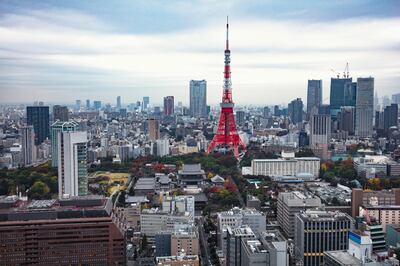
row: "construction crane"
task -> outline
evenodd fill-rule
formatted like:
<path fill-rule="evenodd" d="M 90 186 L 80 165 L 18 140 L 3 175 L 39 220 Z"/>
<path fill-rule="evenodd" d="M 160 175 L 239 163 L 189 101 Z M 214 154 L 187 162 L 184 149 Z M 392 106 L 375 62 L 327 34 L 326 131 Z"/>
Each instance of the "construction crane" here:
<path fill-rule="evenodd" d="M 347 61 L 344 72 L 343 73 L 343 77 L 345 78 L 349 78 L 349 64 Z"/>
<path fill-rule="evenodd" d="M 340 76 L 340 72 L 337 72 L 333 69 L 330 70 L 337 76 L 335 77 L 339 78 Z"/>

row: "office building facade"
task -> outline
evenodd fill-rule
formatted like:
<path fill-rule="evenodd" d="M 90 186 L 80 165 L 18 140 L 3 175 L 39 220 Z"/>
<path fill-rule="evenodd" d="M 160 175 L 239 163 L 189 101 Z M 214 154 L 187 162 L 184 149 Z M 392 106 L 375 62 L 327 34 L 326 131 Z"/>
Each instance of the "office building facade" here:
<path fill-rule="evenodd" d="M 303 103 L 301 99 L 299 98 L 298 98 L 290 102 L 288 106 L 288 112 L 290 119 L 293 124 L 299 123 L 303 121 Z"/>
<path fill-rule="evenodd" d="M 45 141 L 46 139 L 50 138 L 49 111 L 49 107 L 47 106 L 28 106 L 26 110 L 27 110 L 27 123 L 28 125 L 32 125 L 34 127 L 35 137 L 35 145 L 39 145 Z"/>
<path fill-rule="evenodd" d="M 149 108 L 150 102 L 150 97 L 148 96 L 144 96 L 143 99 L 142 106 L 142 110 L 147 110 Z"/>
<path fill-rule="evenodd" d="M 56 120 L 63 121 L 68 121 L 69 119 L 69 112 L 67 106 L 64 106 L 56 105 L 54 106 L 53 107 L 53 121 L 58 121 Z"/>
<path fill-rule="evenodd" d="M 295 234 L 295 215 L 301 211 L 311 208 L 318 208 L 322 206 L 321 201 L 319 197 L 315 196 L 306 195 L 297 191 L 292 192 L 286 192 L 278 194 L 277 209 L 277 220 L 283 231 L 289 238 L 294 238 Z"/>
<path fill-rule="evenodd" d="M 384 109 L 384 120 L 383 124 L 385 132 L 387 135 L 389 133 L 389 129 L 394 126 L 397 127 L 398 127 L 398 118 L 399 116 L 398 107 L 399 109 L 398 104 L 391 104 L 390 106 L 386 106 Z"/>
<path fill-rule="evenodd" d="M 331 116 L 329 115 L 315 114 L 311 116 L 310 127 L 310 146 L 314 153 L 319 157 L 323 159 L 328 159 L 329 157 L 328 151 L 329 145 L 331 138 Z"/>
<path fill-rule="evenodd" d="M 374 78 L 371 77 L 367 78 L 357 78 L 357 89 L 356 112 L 355 131 L 355 135 L 362 138 L 371 137 L 373 132 L 373 122 L 374 94 Z"/>
<path fill-rule="evenodd" d="M 164 115 L 166 116 L 170 116 L 174 114 L 174 96 L 167 96 L 165 97 L 164 98 Z"/>
<path fill-rule="evenodd" d="M 207 116 L 207 84 L 206 80 L 191 80 L 190 83 L 190 113 L 192 117 L 201 118 L 206 118 Z"/>
<path fill-rule="evenodd" d="M 307 116 L 310 117 L 311 112 L 314 107 L 315 107 L 317 111 L 319 107 L 322 103 L 322 80 L 308 80 L 307 93 Z"/>
<path fill-rule="evenodd" d="M 148 119 L 147 122 L 147 126 L 149 137 L 150 140 L 154 142 L 155 141 L 159 139 L 160 139 L 160 128 L 159 121 L 156 119 Z"/>
<path fill-rule="evenodd" d="M 57 121 L 52 124 L 51 129 L 51 149 L 52 167 L 57 167 L 58 165 L 58 142 L 59 142 L 61 137 L 63 135 L 58 133 L 63 132 L 71 131 L 71 132 L 75 131 L 78 125 L 78 124 L 74 122 L 69 122 Z"/>
<path fill-rule="evenodd" d="M 346 106 L 345 98 L 346 98 L 345 92 L 345 88 L 347 88 L 352 82 L 352 78 L 331 78 L 330 97 L 330 109 L 331 115 L 333 119 L 337 119 L 336 118 L 341 106 Z"/>
<path fill-rule="evenodd" d="M 343 250 L 349 249 L 348 248 L 349 231 L 353 229 L 353 221 L 351 217 L 346 214 L 339 212 L 331 212 L 315 210 L 306 210 L 296 214 L 295 231 L 295 235 L 294 239 L 295 243 L 295 249 L 296 259 L 302 261 L 303 265 L 314 266 L 322 265 L 324 251 Z"/>
<path fill-rule="evenodd" d="M 22 150 L 21 148 L 22 154 L 22 163 L 24 166 L 28 166 L 33 164 L 36 160 L 36 147 L 34 143 L 35 139 L 34 135 L 35 135 L 33 126 L 26 126 L 21 128 L 21 138 Z"/>
<path fill-rule="evenodd" d="M 58 147 L 58 180 L 59 198 L 63 198 L 63 195 L 76 196 L 82 196 L 87 195 L 88 191 L 87 161 L 87 132 L 70 132 L 66 131 L 64 132 L 59 132 Z"/>
<path fill-rule="evenodd" d="M 111 215 L 112 203 L 104 198 L 73 198 L 64 200 L 41 200 L 26 202 L 15 200 L 10 208 L 1 208 L 0 235 L 2 242 L 0 250 L 0 265 L 125 265 L 125 243 L 124 236 L 119 229 L 113 222 Z"/>
<path fill-rule="evenodd" d="M 343 106 L 340 108 L 340 112 L 338 115 L 338 128 L 339 130 L 348 132 L 349 135 L 354 135 L 355 119 L 355 107 L 351 106 Z"/>

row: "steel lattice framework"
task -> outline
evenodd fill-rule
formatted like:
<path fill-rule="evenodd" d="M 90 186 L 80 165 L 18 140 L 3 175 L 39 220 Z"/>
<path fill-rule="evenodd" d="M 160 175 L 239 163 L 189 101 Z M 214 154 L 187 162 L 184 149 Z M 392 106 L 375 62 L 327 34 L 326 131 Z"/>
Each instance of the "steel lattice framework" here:
<path fill-rule="evenodd" d="M 224 79 L 222 101 L 220 105 L 221 106 L 221 110 L 217 132 L 214 137 L 208 148 L 207 152 L 209 153 L 213 151 L 216 147 L 224 147 L 232 149 L 234 154 L 237 159 L 239 158 L 239 146 L 245 151 L 246 146 L 240 137 L 237 131 L 234 117 L 233 110 L 234 104 L 232 98 L 231 78 L 230 63 L 229 36 L 229 24 L 227 19 L 226 30 L 226 48 L 224 52 L 225 56 Z"/>

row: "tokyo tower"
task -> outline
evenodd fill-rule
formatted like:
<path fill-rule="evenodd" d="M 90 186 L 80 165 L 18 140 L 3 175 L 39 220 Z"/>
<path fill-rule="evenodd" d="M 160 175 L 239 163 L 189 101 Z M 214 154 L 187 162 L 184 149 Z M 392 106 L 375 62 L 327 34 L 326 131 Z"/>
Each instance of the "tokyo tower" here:
<path fill-rule="evenodd" d="M 246 148 L 246 146 L 241 139 L 238 133 L 236 128 L 234 116 L 233 111 L 234 104 L 232 98 L 231 78 L 230 63 L 229 36 L 228 34 L 229 30 L 229 24 L 227 18 L 226 31 L 226 48 L 224 54 L 225 54 L 224 79 L 222 99 L 221 105 L 221 110 L 217 133 L 215 135 L 207 150 L 208 153 L 212 152 L 216 147 L 221 147 L 228 148 L 232 149 L 235 157 L 239 160 L 239 145 L 244 151 Z"/>

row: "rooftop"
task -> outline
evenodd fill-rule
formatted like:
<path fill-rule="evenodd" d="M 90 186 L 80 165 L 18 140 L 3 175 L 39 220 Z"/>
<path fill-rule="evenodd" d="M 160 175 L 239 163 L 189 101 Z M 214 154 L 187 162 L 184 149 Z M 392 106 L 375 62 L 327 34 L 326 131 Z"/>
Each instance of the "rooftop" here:
<path fill-rule="evenodd" d="M 325 251 L 324 254 L 326 256 L 341 264 L 342 265 L 350 266 L 357 265 L 362 265 L 360 260 L 350 254 L 346 251 Z"/>
<path fill-rule="evenodd" d="M 53 200 L 34 200 L 30 201 L 18 200 L 13 200 L 11 205 L 8 204 L 0 206 L 0 222 L 12 221 L 43 220 L 68 219 L 79 218 L 109 217 L 111 212 L 111 201 L 107 198 L 96 196 L 89 196 L 87 197 L 72 197 L 67 199 Z M 4 201 L 9 199 L 0 199 Z"/>

